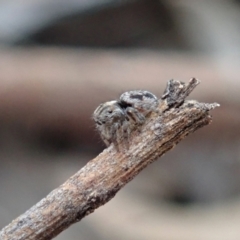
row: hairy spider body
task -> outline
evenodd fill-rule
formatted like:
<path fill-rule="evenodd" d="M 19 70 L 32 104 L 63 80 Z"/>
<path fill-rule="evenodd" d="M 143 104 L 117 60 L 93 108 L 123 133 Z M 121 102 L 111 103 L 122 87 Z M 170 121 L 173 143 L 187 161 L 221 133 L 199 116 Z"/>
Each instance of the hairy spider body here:
<path fill-rule="evenodd" d="M 131 133 L 137 126 L 142 125 L 145 121 L 148 114 L 156 110 L 159 103 L 157 97 L 153 94 L 147 91 L 139 90 L 135 90 L 133 91 L 129 91 L 124 93 L 120 96 L 119 100 L 110 101 L 99 105 L 99 107 L 95 110 L 93 114 L 93 118 L 96 124 L 96 127 L 102 139 L 108 147 L 113 142 L 116 146 L 122 139 L 126 139 L 128 144 L 128 138 Z"/>
<path fill-rule="evenodd" d="M 108 147 L 111 143 L 111 142 L 115 143 L 119 139 L 118 134 L 119 136 L 119 130 L 123 124 L 123 123 L 125 119 L 125 114 L 124 112 L 119 105 L 117 101 L 110 101 L 99 105 L 95 111 L 94 110 L 93 116 L 94 122 L 95 120 L 96 127 L 102 139 Z"/>

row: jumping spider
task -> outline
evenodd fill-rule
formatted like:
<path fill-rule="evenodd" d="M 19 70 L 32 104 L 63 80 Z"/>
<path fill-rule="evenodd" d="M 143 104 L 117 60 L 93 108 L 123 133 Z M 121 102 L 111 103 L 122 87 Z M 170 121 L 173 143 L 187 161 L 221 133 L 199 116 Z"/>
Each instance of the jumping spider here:
<path fill-rule="evenodd" d="M 158 99 L 155 95 L 150 92 L 142 90 L 136 90 L 123 93 L 118 100 L 110 101 L 99 105 L 93 114 L 93 118 L 95 122 L 98 131 L 102 139 L 108 147 L 112 142 L 116 147 L 122 139 L 125 139 L 127 143 L 130 134 L 137 126 L 142 125 L 145 121 L 148 114 L 156 110 L 159 103 Z"/>

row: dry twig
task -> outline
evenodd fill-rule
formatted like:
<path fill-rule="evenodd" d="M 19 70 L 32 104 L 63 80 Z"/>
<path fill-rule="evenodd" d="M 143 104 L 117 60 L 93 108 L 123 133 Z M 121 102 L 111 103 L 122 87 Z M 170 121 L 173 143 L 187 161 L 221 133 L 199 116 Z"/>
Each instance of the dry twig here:
<path fill-rule="evenodd" d="M 159 113 L 153 112 L 145 124 L 139 129 L 132 133 L 130 141 L 130 145 L 129 149 L 124 148 L 124 143 L 119 146 L 119 151 L 116 150 L 113 145 L 106 149 L 98 156 L 90 162 L 62 185 L 53 191 L 47 196 L 21 216 L 14 220 L 7 226 L 1 230 L 0 234 L 1 240 L 44 240 L 51 239 L 67 228 L 72 224 L 77 222 L 100 206 L 104 204 L 114 197 L 119 190 L 149 164 L 172 148 L 181 140 L 186 136 L 199 128 L 209 124 L 212 121 L 208 111 L 220 105 L 216 103 L 210 104 L 200 103 L 196 101 L 185 101 L 185 99 L 196 86 L 199 82 L 194 78 L 187 84 L 174 80 L 170 80 L 159 105 Z"/>

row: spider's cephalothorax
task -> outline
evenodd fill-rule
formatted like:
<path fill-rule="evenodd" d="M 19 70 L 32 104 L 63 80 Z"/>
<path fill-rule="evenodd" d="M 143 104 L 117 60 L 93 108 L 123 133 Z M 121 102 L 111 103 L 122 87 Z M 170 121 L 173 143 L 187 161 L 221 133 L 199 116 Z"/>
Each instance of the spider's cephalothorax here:
<path fill-rule="evenodd" d="M 158 106 L 158 101 L 157 97 L 153 94 L 147 91 L 139 90 L 135 90 L 133 91 L 125 92 L 120 96 L 119 100 L 110 101 L 102 104 L 95 110 L 93 114 L 93 118 L 96 124 L 96 127 L 106 145 L 108 146 L 113 142 L 115 146 L 123 139 L 128 140 L 130 134 L 138 125 L 142 125 L 145 121 L 147 115 L 156 110 Z"/>
<path fill-rule="evenodd" d="M 101 136 L 102 140 L 104 141 L 107 146 L 109 146 L 112 142 L 117 143 L 119 132 L 119 131 L 125 120 L 125 114 L 121 107 L 119 105 L 117 101 L 110 101 L 99 105 L 99 107 L 94 111 L 93 116 L 94 122 L 95 120 L 96 127 Z"/>

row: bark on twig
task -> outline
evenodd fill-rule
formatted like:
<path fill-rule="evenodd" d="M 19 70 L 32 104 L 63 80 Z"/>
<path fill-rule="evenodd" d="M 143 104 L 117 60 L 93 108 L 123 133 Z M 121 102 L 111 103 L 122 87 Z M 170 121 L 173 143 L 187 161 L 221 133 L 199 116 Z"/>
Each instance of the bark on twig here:
<path fill-rule="evenodd" d="M 209 124 L 212 121 L 208 111 L 220 105 L 216 103 L 211 104 L 201 103 L 194 101 L 185 101 L 185 99 L 199 82 L 194 78 L 187 84 L 174 80 L 170 80 L 159 104 L 159 111 L 151 114 L 145 124 L 131 134 L 129 149 L 126 149 L 124 143 L 119 145 L 119 151 L 116 150 L 113 145 L 106 149 L 98 156 L 90 162 L 62 185 L 56 189 L 25 213 L 13 221 L 0 232 L 0 240 L 44 240 L 51 239 L 67 228 L 72 224 L 77 222 L 100 206 L 104 204 L 114 197 L 119 190 L 149 164 L 172 148 L 181 140 L 186 136 L 199 128 Z"/>

